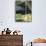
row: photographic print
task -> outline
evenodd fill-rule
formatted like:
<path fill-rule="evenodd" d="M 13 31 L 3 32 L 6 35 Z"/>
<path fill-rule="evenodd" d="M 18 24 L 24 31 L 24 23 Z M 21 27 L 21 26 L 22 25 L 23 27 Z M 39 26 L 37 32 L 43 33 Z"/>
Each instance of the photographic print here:
<path fill-rule="evenodd" d="M 16 22 L 32 22 L 32 1 L 30 0 L 16 0 L 15 5 L 15 14 Z"/>

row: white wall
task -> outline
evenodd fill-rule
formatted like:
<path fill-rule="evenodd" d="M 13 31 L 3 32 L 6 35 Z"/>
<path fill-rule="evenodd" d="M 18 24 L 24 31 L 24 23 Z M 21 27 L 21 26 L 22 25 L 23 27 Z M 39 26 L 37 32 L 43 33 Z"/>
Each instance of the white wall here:
<path fill-rule="evenodd" d="M 33 0 L 32 8 L 33 12 L 32 23 L 32 29 L 33 35 L 32 33 L 32 38 L 41 37 L 45 38 L 46 36 L 46 0 Z M 35 34 L 35 35 L 34 36 L 34 34 Z"/>
<path fill-rule="evenodd" d="M 29 23 L 25 23 L 27 22 L 23 23 L 20 22 L 20 23 L 15 22 L 15 0 L 0 0 L 0 30 L 1 30 L 8 27 L 13 31 L 16 29 L 20 29 L 23 33 L 23 39 L 24 45 L 27 41 L 31 40 L 31 35 L 30 35 L 32 30 L 32 26 L 31 22 Z"/>
<path fill-rule="evenodd" d="M 19 23 L 15 22 L 15 18 L 14 20 L 15 16 L 15 11 L 14 13 L 15 10 L 15 6 L 14 8 L 15 4 L 15 0 L 0 0 L 0 30 L 3 28 L 9 27 L 12 31 L 16 29 L 20 29 L 23 33 L 23 39 L 24 37 L 23 41 L 24 39 L 24 44 L 29 41 L 37 37 L 44 37 L 42 36 L 46 37 L 46 0 L 32 0 L 32 22 L 28 23 Z M 1 25 L 1 23 L 2 23 L 2 24 Z M 45 33 L 45 34 L 44 35 L 44 33 Z"/>

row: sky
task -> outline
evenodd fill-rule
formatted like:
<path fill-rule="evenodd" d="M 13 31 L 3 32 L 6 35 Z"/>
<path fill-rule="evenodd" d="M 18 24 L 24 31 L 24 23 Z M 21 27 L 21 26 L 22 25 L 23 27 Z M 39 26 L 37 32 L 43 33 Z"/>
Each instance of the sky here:
<path fill-rule="evenodd" d="M 31 39 L 34 39 L 38 37 L 42 37 L 45 38 L 46 36 L 46 0 L 32 0 L 32 22 L 24 22 L 26 23 L 22 22 L 15 22 L 15 0 L 0 0 L 0 31 L 4 29 L 5 28 L 9 27 L 10 29 L 10 30 L 14 31 L 16 29 L 21 30 L 23 33 L 23 43 L 24 45 L 28 42 L 33 40 Z"/>

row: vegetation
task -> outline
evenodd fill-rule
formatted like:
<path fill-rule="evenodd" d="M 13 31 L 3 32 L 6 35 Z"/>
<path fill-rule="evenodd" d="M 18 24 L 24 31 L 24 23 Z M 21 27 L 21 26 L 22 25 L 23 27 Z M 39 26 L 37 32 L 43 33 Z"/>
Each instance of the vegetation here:
<path fill-rule="evenodd" d="M 16 13 L 16 21 L 19 22 L 31 22 L 32 20 L 32 4 L 31 6 L 32 2 L 30 1 L 24 2 L 20 1 L 16 1 L 16 5 L 18 5 L 25 8 L 25 14 L 23 11 L 23 15 L 21 11 L 21 13 Z M 26 9 L 27 9 L 27 10 L 26 11 Z M 29 9 L 29 10 L 28 11 L 28 9 Z"/>

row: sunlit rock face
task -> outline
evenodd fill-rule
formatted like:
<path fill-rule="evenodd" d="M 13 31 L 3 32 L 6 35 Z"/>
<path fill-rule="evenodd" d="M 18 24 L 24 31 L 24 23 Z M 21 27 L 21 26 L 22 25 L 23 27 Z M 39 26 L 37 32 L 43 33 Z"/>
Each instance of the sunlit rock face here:
<path fill-rule="evenodd" d="M 46 39 L 38 38 L 36 39 L 34 39 L 33 42 L 36 43 L 46 43 Z"/>

